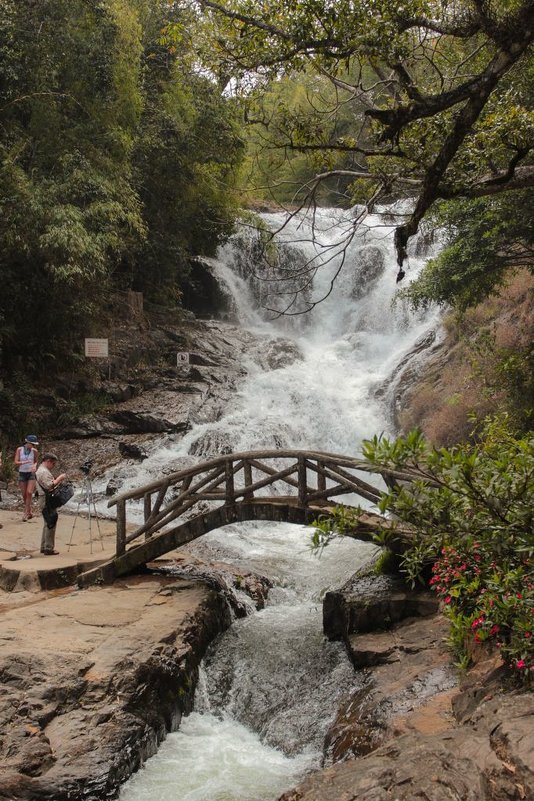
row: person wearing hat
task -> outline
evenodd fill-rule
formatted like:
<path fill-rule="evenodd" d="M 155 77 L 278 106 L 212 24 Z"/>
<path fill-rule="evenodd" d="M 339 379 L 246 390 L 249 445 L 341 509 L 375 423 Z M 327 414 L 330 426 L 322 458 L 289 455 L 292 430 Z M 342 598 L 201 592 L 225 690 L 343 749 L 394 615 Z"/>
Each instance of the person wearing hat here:
<path fill-rule="evenodd" d="M 44 522 L 43 526 L 40 550 L 43 555 L 55 555 L 60 553 L 54 549 L 55 545 L 56 523 L 57 525 L 58 515 L 56 510 L 50 508 L 47 504 L 47 500 L 46 493 L 52 490 L 68 477 L 63 473 L 55 478 L 52 472 L 57 463 L 58 459 L 57 455 L 53 453 L 45 453 L 36 473 L 37 484 L 40 506 Z"/>
<path fill-rule="evenodd" d="M 38 458 L 38 452 L 36 447 L 39 443 L 37 437 L 30 433 L 25 439 L 24 444 L 16 449 L 14 460 L 15 465 L 18 470 L 18 480 L 23 500 L 24 506 L 23 521 L 29 520 L 33 517 L 32 510 L 32 498 L 36 483 L 36 470 Z"/>

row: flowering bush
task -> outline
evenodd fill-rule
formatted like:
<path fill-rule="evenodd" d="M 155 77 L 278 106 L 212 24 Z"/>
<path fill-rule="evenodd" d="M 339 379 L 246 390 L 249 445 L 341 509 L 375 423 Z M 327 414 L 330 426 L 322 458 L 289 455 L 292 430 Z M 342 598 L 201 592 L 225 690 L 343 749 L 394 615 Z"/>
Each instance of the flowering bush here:
<path fill-rule="evenodd" d="M 438 449 L 431 448 L 418 431 L 391 442 L 382 437 L 364 443 L 364 456 L 378 469 L 387 470 L 395 480 L 380 502 L 380 509 L 411 525 L 414 530 L 413 540 L 402 557 L 402 568 L 411 582 L 421 580 L 427 568 L 432 565 L 431 587 L 443 601 L 443 607 L 451 622 L 451 641 L 466 664 L 471 642 L 488 642 L 498 647 L 503 660 L 515 676 L 527 682 L 534 678 L 534 438 L 514 438 L 507 428 L 506 419 L 486 421 L 478 444 Z"/>
<path fill-rule="evenodd" d="M 443 546 L 439 559 L 433 564 L 430 585 L 443 601 L 445 612 L 454 624 L 453 629 L 464 640 L 454 643 L 461 654 L 471 638 L 475 643 L 490 642 L 500 649 L 502 659 L 509 668 L 528 681 L 534 668 L 534 579 L 532 573 L 532 561 L 529 557 L 497 562 L 484 548 L 484 543 L 473 541 L 456 546 Z"/>

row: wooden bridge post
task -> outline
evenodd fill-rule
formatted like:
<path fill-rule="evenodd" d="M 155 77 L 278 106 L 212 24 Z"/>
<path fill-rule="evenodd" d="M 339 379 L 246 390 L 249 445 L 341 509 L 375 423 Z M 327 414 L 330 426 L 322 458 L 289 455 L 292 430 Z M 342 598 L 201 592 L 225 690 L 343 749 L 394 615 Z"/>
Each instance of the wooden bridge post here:
<path fill-rule="evenodd" d="M 323 462 L 318 461 L 317 464 L 318 469 L 317 478 L 317 490 L 323 493 L 326 489 L 326 478 L 323 471 L 324 470 L 324 466 Z"/>
<path fill-rule="evenodd" d="M 299 505 L 305 507 L 307 504 L 307 474 L 305 457 L 301 455 L 298 458 L 298 493 Z"/>
<path fill-rule="evenodd" d="M 124 554 L 126 549 L 126 500 L 122 499 L 117 502 L 116 525 L 116 552 L 117 556 Z"/>
<path fill-rule="evenodd" d="M 150 493 L 146 493 L 143 500 L 144 510 L 144 522 L 146 523 L 149 518 L 151 514 L 152 508 L 152 497 Z M 149 539 L 152 535 L 151 531 L 145 532 L 145 540 Z"/>
<path fill-rule="evenodd" d="M 233 503 L 235 499 L 234 475 L 233 468 L 233 461 L 230 459 L 225 461 L 225 486 L 226 502 Z"/>
<path fill-rule="evenodd" d="M 244 480 L 245 488 L 249 487 L 252 483 L 252 468 L 250 463 L 248 460 L 244 460 L 243 465 L 244 476 Z M 253 500 L 254 496 L 253 492 L 245 492 L 243 496 L 243 501 L 248 501 Z"/>

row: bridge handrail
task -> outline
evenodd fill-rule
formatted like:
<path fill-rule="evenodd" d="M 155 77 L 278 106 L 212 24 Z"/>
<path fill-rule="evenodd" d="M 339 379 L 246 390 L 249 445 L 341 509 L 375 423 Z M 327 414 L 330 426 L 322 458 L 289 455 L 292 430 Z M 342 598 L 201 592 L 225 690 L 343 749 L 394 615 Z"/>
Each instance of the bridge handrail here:
<path fill-rule="evenodd" d="M 299 450 L 295 449 L 282 451 L 275 449 L 270 450 L 239 452 L 225 454 L 173 473 L 167 474 L 164 478 L 149 483 L 135 489 L 124 492 L 115 496 L 108 501 L 108 509 L 122 501 L 138 499 L 143 497 L 148 493 L 152 493 L 166 483 L 170 485 L 190 476 L 194 476 L 231 461 L 243 461 L 271 458 L 295 458 L 302 457 L 323 462 L 331 461 L 336 463 L 337 465 L 372 473 L 378 472 L 368 463 L 363 460 L 345 456 L 317 451 Z M 388 470 L 388 474 L 392 472 Z"/>
<path fill-rule="evenodd" d="M 124 554 L 128 545 L 142 536 L 149 539 L 174 524 L 201 501 L 216 501 L 226 507 L 261 502 L 276 505 L 281 500 L 280 484 L 287 485 L 291 492 L 284 500 L 303 509 L 332 507 L 332 497 L 353 493 L 376 504 L 382 495 L 381 490 L 349 471 L 359 471 L 381 475 L 388 486 L 398 480 L 409 481 L 425 477 L 416 471 L 378 470 L 367 462 L 357 458 L 313 450 L 288 450 L 266 449 L 259 451 L 250 451 L 225 454 L 169 474 L 160 479 L 120 494 L 109 500 L 108 507 L 116 506 L 117 545 L 116 556 Z M 144 521 L 127 534 L 127 501 L 144 499 Z M 270 498 L 263 496 L 255 497 L 255 492 L 268 486 L 276 488 Z M 165 501 L 170 488 L 176 493 Z M 266 463 L 270 458 L 277 461 L 273 466 Z M 279 463 L 291 459 L 289 466 Z M 238 475 L 243 477 L 237 484 L 235 479 Z"/>

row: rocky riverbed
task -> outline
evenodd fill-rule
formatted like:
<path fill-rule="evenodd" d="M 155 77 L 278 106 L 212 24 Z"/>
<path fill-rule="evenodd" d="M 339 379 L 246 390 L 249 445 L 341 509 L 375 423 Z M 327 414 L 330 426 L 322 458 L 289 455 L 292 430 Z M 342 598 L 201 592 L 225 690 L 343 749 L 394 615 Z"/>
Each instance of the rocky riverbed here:
<path fill-rule="evenodd" d="M 209 567 L 195 563 L 187 577 L 152 575 L 130 577 L 105 588 L 1 594 L 0 677 L 3 692 L 0 702 L 0 800 L 99 801 L 116 796 L 118 788 L 190 709 L 199 661 L 212 638 L 232 622 L 229 597 L 209 576 Z M 503 687 L 498 662 L 486 653 L 471 674 L 460 678 L 444 645 L 446 626 L 431 597 L 411 593 L 386 579 L 372 588 L 367 577 L 326 595 L 323 619 L 327 636 L 343 640 L 356 669 L 365 671 L 365 689 L 345 698 L 325 741 L 325 766 L 283 797 L 285 801 L 412 801 L 418 797 L 435 801 L 528 801 L 533 798 L 534 695 Z M 253 336 L 225 322 L 194 323 L 140 331 L 134 358 L 131 345 L 132 329 L 124 328 L 111 371 L 96 368 L 91 376 L 65 378 L 50 401 L 61 414 L 62 400 L 72 389 L 105 399 L 96 409 L 73 414 L 41 436 L 42 448 L 57 450 L 72 478 L 81 477 L 78 468 L 85 459 L 93 462 L 93 476 L 107 472 L 107 492 L 117 491 L 128 463 L 142 461 L 152 446 L 182 435 L 195 422 L 219 420 L 244 378 L 248 358 L 274 366 L 299 358 L 299 353 L 282 338 L 265 348 Z M 176 349 L 190 353 L 190 364 L 177 368 L 174 362 Z M 10 487 L 3 500 L 9 509 L 20 503 Z M 224 439 L 209 446 L 224 453 Z M 262 603 L 255 579 L 254 602 Z"/>
<path fill-rule="evenodd" d="M 167 732 L 178 728 L 182 714 L 190 711 L 200 661 L 209 642 L 231 623 L 230 608 L 222 593 L 201 581 L 158 575 L 133 576 L 110 587 L 39 594 L 22 605 L 5 605 L 1 614 L 0 675 L 3 690 L 0 712 L 1 743 L 0 800 L 31 799 L 102 801 L 116 796 L 119 785 L 152 754 Z"/>
<path fill-rule="evenodd" d="M 185 560 L 181 566 L 182 577 L 163 575 L 132 576 L 107 587 L 26 595 L 24 602 L 11 597 L 1 610 L 0 670 L 3 692 L 0 707 L 1 740 L 0 801 L 99 801 L 116 796 L 120 783 L 139 767 L 190 710 L 201 657 L 212 638 L 232 623 L 228 595 L 209 577 L 210 567 Z M 325 608 L 325 633 L 333 637 L 342 635 L 356 670 L 365 672 L 365 686 L 346 697 L 325 740 L 325 766 L 283 797 L 283 801 L 383 801 L 416 799 L 481 801 L 532 800 L 534 769 L 534 694 L 502 690 L 500 671 L 494 658 L 484 653 L 476 669 L 460 681 L 444 643 L 447 627 L 431 596 L 406 590 L 395 578 L 364 578 L 329 594 Z M 262 605 L 268 586 L 257 577 L 239 578 L 240 591 L 249 587 L 257 607 Z M 350 631 L 356 619 L 360 630 Z"/>
<path fill-rule="evenodd" d="M 460 673 L 452 663 L 452 654 L 446 646 L 448 622 L 433 608 L 435 597 L 405 590 L 397 578 L 384 576 L 374 579 L 355 577 L 343 589 L 327 594 L 324 607 L 325 633 L 344 639 L 355 668 L 368 671 L 368 686 L 349 697 L 340 709 L 325 743 L 326 768 L 308 777 L 300 786 L 284 795 L 280 801 L 413 801 L 420 798 L 429 801 L 532 801 L 534 797 L 534 693 L 507 686 L 498 655 L 484 648 L 473 654 L 475 665 L 468 673 Z"/>

